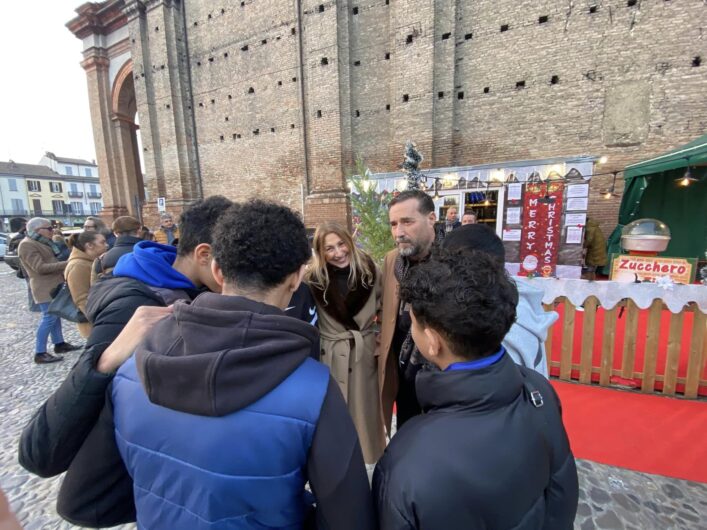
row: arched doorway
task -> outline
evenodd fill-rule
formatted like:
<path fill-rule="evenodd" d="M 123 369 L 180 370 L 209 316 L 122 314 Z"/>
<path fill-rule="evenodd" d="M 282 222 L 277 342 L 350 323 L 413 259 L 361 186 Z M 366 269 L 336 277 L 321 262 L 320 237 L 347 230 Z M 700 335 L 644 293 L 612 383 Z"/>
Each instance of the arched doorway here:
<path fill-rule="evenodd" d="M 145 201 L 145 193 L 138 138 L 138 130 L 137 107 L 133 74 L 133 63 L 129 59 L 119 70 L 113 83 L 112 98 L 112 121 L 117 145 L 115 165 L 118 182 L 112 183 L 114 206 L 122 206 L 132 215 L 142 220 L 142 206 Z"/>

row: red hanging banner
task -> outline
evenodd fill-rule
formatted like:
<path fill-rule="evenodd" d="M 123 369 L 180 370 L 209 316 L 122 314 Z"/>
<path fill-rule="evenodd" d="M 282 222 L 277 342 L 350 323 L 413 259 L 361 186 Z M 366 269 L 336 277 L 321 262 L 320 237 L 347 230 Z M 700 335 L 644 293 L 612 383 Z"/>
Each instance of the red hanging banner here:
<path fill-rule="evenodd" d="M 523 205 L 523 217 L 520 254 L 520 269 L 518 274 L 522 276 L 535 275 L 547 277 L 554 275 L 556 266 L 560 242 L 562 210 L 563 206 L 563 182 L 549 182 L 547 183 L 532 183 L 526 184 Z"/>

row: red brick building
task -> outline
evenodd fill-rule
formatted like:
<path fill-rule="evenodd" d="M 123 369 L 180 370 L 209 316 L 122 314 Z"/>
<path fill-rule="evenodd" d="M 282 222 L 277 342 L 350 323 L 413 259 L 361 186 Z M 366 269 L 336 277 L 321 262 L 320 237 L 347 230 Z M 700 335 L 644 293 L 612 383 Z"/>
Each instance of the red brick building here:
<path fill-rule="evenodd" d="M 437 0 L 284 1 L 110 0 L 82 5 L 68 27 L 83 43 L 97 156 L 107 215 L 116 216 L 142 207 L 148 219 L 156 219 L 156 197 L 166 197 L 168 208 L 176 213 L 192 200 L 218 192 L 234 199 L 267 195 L 304 212 L 308 226 L 327 218 L 347 219 L 350 211 L 344 177 L 355 156 L 362 156 L 373 172 L 396 171 L 406 139 L 413 139 L 425 156 L 423 169 L 584 155 L 609 157 L 601 171 L 609 172 L 691 140 L 707 130 L 707 41 L 700 38 L 707 24 L 707 11 L 702 0 L 597 1 Z M 590 211 L 607 232 L 614 226 L 620 198 L 602 199 L 598 191 L 610 185 L 610 174 L 592 179 Z M 135 135 L 139 121 L 141 152 Z M 138 159 L 144 159 L 144 183 Z"/>

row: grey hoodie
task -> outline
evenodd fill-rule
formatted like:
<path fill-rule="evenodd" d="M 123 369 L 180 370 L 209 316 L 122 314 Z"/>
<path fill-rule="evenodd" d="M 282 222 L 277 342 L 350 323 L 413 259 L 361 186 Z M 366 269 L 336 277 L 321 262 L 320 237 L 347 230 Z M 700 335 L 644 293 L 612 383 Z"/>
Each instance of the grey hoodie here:
<path fill-rule="evenodd" d="M 528 280 L 516 277 L 515 280 L 519 295 L 519 301 L 516 308 L 516 321 L 512 326 L 502 342 L 502 344 L 516 364 L 531 368 L 540 373 L 547 378 L 548 374 L 546 354 L 544 343 L 546 339 L 548 330 L 560 315 L 553 311 L 547 312 L 543 309 L 542 302 L 543 291 L 531 285 Z"/>

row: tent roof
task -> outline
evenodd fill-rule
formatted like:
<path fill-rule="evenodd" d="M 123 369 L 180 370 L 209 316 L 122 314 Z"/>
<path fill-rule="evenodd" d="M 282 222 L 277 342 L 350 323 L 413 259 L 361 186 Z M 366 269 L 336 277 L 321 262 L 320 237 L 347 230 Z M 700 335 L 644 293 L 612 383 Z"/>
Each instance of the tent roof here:
<path fill-rule="evenodd" d="M 629 179 L 640 176 L 649 175 L 675 169 L 683 168 L 688 166 L 707 165 L 707 134 L 706 134 L 680 147 L 659 156 L 640 162 L 630 165 L 625 168 L 624 179 Z"/>

